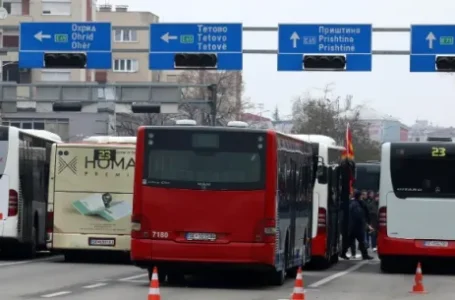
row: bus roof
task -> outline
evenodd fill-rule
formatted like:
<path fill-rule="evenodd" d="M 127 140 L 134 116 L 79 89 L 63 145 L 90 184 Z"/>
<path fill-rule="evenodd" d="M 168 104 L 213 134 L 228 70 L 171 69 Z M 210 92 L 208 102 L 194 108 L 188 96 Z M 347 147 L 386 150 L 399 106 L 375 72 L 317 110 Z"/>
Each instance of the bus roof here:
<path fill-rule="evenodd" d="M 322 144 L 335 149 L 344 150 L 345 148 L 336 144 L 336 141 L 332 138 L 328 136 L 323 135 L 311 134 L 290 134 L 290 136 L 307 142 L 314 143 Z"/>
<path fill-rule="evenodd" d="M 132 136 L 92 136 L 90 137 L 85 138 L 81 141 L 84 143 L 89 143 L 108 144 L 136 144 L 136 137 Z"/>
<path fill-rule="evenodd" d="M 22 129 L 15 127 L 11 127 L 13 128 L 17 128 L 18 130 L 33 136 L 49 140 L 56 142 L 63 142 L 60 136 L 56 134 L 49 131 L 44 130 L 26 129 Z"/>

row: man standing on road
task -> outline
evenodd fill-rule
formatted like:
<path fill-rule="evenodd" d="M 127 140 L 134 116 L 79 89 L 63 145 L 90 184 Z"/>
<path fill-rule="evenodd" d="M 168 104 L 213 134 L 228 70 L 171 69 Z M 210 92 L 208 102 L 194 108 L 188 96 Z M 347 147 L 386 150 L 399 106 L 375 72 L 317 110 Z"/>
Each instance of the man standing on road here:
<path fill-rule="evenodd" d="M 373 257 L 369 256 L 365 243 L 366 229 L 368 228 L 372 230 L 371 226 L 369 225 L 370 221 L 370 217 L 368 209 L 364 200 L 362 200 L 362 196 L 366 199 L 366 192 L 362 192 L 356 191 L 353 199 L 351 200 L 349 208 L 349 239 L 345 247 L 342 252 L 341 258 L 348 260 L 350 259 L 346 255 L 349 247 L 357 240 L 363 259 L 373 259 Z"/>

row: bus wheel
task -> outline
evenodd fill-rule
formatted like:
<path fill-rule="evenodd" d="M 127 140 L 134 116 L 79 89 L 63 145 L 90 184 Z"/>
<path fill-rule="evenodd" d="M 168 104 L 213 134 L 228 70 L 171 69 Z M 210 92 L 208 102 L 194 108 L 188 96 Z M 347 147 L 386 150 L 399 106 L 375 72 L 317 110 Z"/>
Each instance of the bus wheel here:
<path fill-rule="evenodd" d="M 19 254 L 20 258 L 29 259 L 35 258 L 37 252 L 38 234 L 37 228 L 34 225 L 32 228 L 32 240 L 29 242 L 20 245 L 19 248 Z"/>
<path fill-rule="evenodd" d="M 383 273 L 398 273 L 399 271 L 400 265 L 397 261 L 392 258 L 387 257 L 384 257 L 380 258 L 380 268 Z"/>
<path fill-rule="evenodd" d="M 185 276 L 183 273 L 177 272 L 169 272 L 167 275 L 167 282 L 171 285 L 180 285 L 184 283 L 185 283 Z"/>
<path fill-rule="evenodd" d="M 283 285 L 286 279 L 286 271 L 284 267 L 283 268 L 281 271 L 272 270 L 270 275 L 270 279 L 269 280 L 271 285 L 278 286 L 279 286 Z"/>

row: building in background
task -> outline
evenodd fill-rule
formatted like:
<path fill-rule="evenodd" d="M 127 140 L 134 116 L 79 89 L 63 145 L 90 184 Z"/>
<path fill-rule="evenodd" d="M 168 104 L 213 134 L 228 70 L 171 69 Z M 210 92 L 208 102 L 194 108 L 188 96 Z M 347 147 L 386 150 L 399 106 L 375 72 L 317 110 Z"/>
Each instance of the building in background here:
<path fill-rule="evenodd" d="M 427 138 L 435 137 L 444 138 L 455 138 L 455 128 L 451 127 L 444 127 L 436 125 L 427 120 L 418 120 L 410 127 L 409 136 L 409 141 L 419 142 L 423 142 L 427 140 Z"/>
<path fill-rule="evenodd" d="M 359 112 L 359 117 L 362 122 L 367 126 L 369 133 L 370 139 L 379 143 L 387 142 L 391 142 L 404 141 L 408 140 L 408 134 L 409 128 L 399 120 L 389 115 L 380 113 L 374 109 L 366 107 L 362 107 Z"/>
<path fill-rule="evenodd" d="M 2 81 L 24 84 L 46 82 L 58 82 L 129 83 L 178 82 L 181 71 L 152 72 L 149 70 L 148 53 L 133 50 L 149 48 L 149 31 L 137 29 L 159 21 L 159 17 L 151 12 L 129 11 L 127 5 L 120 5 L 114 6 L 107 4 L 102 5 L 97 9 L 95 0 L 3 0 L 3 6 L 8 11 L 9 15 L 5 20 L 0 20 L 0 25 L 9 26 L 19 26 L 20 22 L 42 21 L 47 22 L 73 22 L 96 21 L 110 22 L 115 28 L 112 33 L 112 49 L 127 49 L 129 52 L 113 52 L 113 70 L 67 70 L 63 69 L 41 70 L 18 69 L 18 58 L 19 34 L 17 29 L 12 30 L 7 27 L 0 29 L 1 52 L 6 52 L 2 62 Z M 1 116 L 2 124 L 15 126 L 26 129 L 45 129 L 60 135 L 65 141 L 74 141 L 90 135 L 98 135 L 115 134 L 120 118 L 125 117 L 125 112 L 112 110 L 108 110 L 96 114 L 92 113 L 42 112 L 36 112 L 36 102 L 30 100 L 30 88 L 18 87 L 17 95 L 19 100 L 16 110 L 7 110 L 2 107 Z M 112 88 L 98 88 L 98 101 L 118 99 L 117 90 Z M 233 103 L 241 103 L 242 89 L 242 76 L 240 72 L 236 77 L 236 87 L 232 95 Z"/>
<path fill-rule="evenodd" d="M 28 0 L 3 0 L 3 6 L 9 13 L 8 17 L 0 22 L 4 26 L 18 26 L 22 22 L 57 22 L 62 21 L 69 22 L 74 21 L 76 22 L 96 20 L 96 8 L 95 1 L 89 0 Z M 6 55 L 1 57 L 2 71 L 2 81 L 24 83 L 39 82 L 78 81 L 93 81 L 93 72 L 84 70 L 41 70 L 19 69 L 18 64 L 19 31 L 16 29 L 8 29 L 4 28 L 0 30 L 1 49 L 15 48 L 12 50 L 8 50 Z M 28 98 L 27 93 L 20 95 Z M 26 88 L 22 91 L 26 93 Z"/>
<path fill-rule="evenodd" d="M 248 123 L 251 128 L 264 129 L 273 129 L 274 127 L 271 119 L 260 115 L 249 113 L 241 113 L 240 116 L 239 120 Z"/>
<path fill-rule="evenodd" d="M 273 121 L 273 125 L 276 131 L 288 134 L 292 133 L 293 123 L 293 121 L 291 120 L 281 120 L 279 121 Z"/>

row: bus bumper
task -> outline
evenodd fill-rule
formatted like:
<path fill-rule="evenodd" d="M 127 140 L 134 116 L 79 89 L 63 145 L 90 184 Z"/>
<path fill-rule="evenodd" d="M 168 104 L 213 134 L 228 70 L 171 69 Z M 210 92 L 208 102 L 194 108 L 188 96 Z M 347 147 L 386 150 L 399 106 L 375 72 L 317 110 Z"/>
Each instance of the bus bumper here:
<path fill-rule="evenodd" d="M 48 246 L 53 250 L 91 250 L 114 251 L 130 251 L 130 240 L 131 240 L 129 235 L 116 235 L 86 234 L 55 233 L 55 231 L 52 235 L 52 242 L 48 241 Z M 92 239 L 103 241 L 113 241 L 112 244 L 101 245 L 97 246 L 89 243 Z"/>
<path fill-rule="evenodd" d="M 387 237 L 389 236 L 379 235 L 378 238 L 378 253 L 379 257 L 384 256 L 408 256 L 431 257 L 455 257 L 455 241 L 448 241 L 448 247 L 437 247 L 431 246 L 429 247 L 424 245 L 425 240 L 413 240 L 393 238 Z"/>
<path fill-rule="evenodd" d="M 261 265 L 274 266 L 275 258 L 275 245 L 264 243 L 244 243 L 212 244 L 178 243 L 171 241 L 165 241 L 142 239 L 133 239 L 131 241 L 131 259 L 134 264 L 142 268 L 147 268 L 156 265 L 170 264 L 181 265 L 196 265 L 200 264 L 209 265 L 220 265 L 224 264 L 241 265 Z"/>
<path fill-rule="evenodd" d="M 311 256 L 314 257 L 325 257 L 327 253 L 327 240 L 326 235 L 321 234 L 311 239 Z"/>

